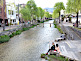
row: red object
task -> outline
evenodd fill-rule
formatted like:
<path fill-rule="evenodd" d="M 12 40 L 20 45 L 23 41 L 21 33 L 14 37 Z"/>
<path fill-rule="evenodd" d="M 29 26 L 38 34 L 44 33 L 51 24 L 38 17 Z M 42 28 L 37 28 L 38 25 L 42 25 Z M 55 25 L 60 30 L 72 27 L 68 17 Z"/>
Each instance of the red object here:
<path fill-rule="evenodd" d="M 45 54 L 48 55 L 48 53 Z"/>
<path fill-rule="evenodd" d="M 55 49 L 54 51 L 56 51 Z"/>

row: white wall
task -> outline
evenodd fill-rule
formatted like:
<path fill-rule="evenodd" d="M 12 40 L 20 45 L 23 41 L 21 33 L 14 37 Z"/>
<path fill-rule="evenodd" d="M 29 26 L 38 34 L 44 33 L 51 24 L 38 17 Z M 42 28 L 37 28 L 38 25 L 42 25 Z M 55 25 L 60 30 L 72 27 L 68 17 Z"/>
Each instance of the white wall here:
<path fill-rule="evenodd" d="M 16 17 L 16 10 L 14 6 L 5 6 L 8 8 L 6 9 L 7 13 L 8 23 L 10 23 L 10 19 L 12 19 L 12 24 L 18 23 L 19 21 Z M 10 12 L 7 10 L 9 10 L 13 11 L 13 15 L 8 13 Z M 14 18 L 16 20 L 17 21 L 13 22 Z"/>
<path fill-rule="evenodd" d="M 71 19 L 72 23 L 76 23 L 77 18 L 73 18 Z M 81 24 L 81 18 L 78 18 L 78 22 L 79 20 Z"/>

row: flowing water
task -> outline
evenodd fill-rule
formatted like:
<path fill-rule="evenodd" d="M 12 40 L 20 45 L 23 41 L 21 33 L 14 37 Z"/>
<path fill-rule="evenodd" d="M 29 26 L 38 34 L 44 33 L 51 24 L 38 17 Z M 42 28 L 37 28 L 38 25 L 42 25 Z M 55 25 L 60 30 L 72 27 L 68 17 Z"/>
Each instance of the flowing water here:
<path fill-rule="evenodd" d="M 51 42 L 55 40 L 56 37 L 57 39 L 60 35 L 60 34 L 56 28 L 55 29 L 53 24 L 51 24 L 51 28 L 49 23 L 53 23 L 53 20 L 51 20 L 47 22 L 46 21 L 43 28 L 43 24 L 38 25 L 38 26 L 26 31 L 21 33 L 21 34 L 14 37 L 10 39 L 10 41 L 6 43 L 0 44 L 0 61 L 43 61 L 40 57 L 41 53 L 46 53 L 48 51 L 49 47 L 49 42 Z"/>

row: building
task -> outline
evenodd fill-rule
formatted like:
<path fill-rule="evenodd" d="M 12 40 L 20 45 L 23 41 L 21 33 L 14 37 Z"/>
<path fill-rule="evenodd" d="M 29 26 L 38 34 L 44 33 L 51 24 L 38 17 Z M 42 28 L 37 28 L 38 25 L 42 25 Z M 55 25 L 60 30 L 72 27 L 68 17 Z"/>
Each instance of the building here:
<path fill-rule="evenodd" d="M 3 22 L 3 18 L 5 22 L 5 25 L 8 25 L 8 22 L 6 14 L 6 5 L 5 0 L 0 0 L 0 26 L 2 26 Z"/>
<path fill-rule="evenodd" d="M 16 16 L 16 9 L 13 3 L 12 5 L 7 4 L 6 8 L 7 14 L 8 23 L 11 25 L 19 24 L 18 16 Z"/>
<path fill-rule="evenodd" d="M 72 23 L 76 23 L 77 18 L 77 14 L 75 14 L 77 13 L 73 14 L 73 16 L 71 20 Z M 81 23 L 81 10 L 79 10 L 78 19 L 79 23 Z"/>

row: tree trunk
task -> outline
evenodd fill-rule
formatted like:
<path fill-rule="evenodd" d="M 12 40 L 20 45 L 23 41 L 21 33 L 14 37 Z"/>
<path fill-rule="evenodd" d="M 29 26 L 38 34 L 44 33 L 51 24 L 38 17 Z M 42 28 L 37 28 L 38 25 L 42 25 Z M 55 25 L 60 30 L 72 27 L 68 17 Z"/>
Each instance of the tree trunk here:
<path fill-rule="evenodd" d="M 60 11 L 59 13 L 59 24 L 60 22 Z"/>
<path fill-rule="evenodd" d="M 78 27 L 78 13 L 77 11 L 77 16 L 76 27 Z"/>

